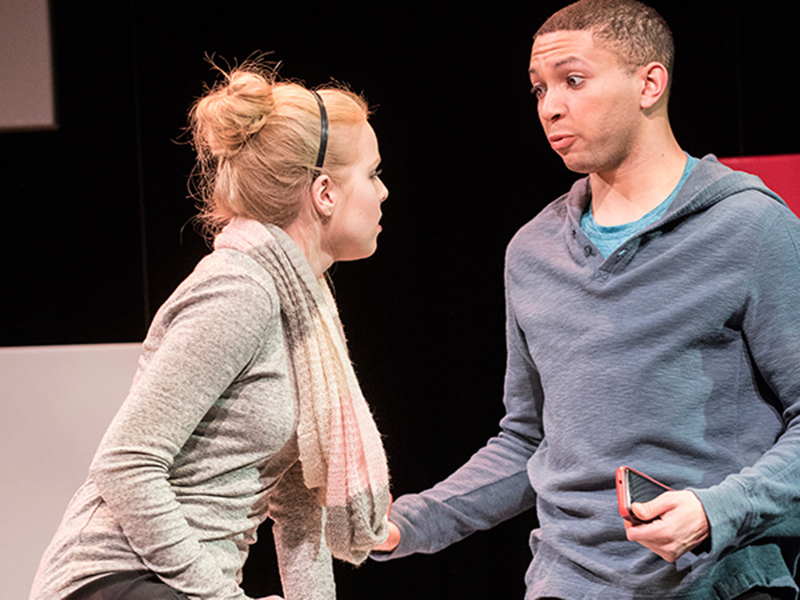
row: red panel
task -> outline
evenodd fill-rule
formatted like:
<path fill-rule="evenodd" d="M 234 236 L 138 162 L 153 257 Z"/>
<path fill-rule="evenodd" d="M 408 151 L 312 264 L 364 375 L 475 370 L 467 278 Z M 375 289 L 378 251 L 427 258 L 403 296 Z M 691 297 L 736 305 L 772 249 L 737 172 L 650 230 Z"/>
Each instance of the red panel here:
<path fill-rule="evenodd" d="M 734 169 L 754 174 L 761 178 L 767 186 L 781 196 L 795 213 L 800 217 L 800 154 L 785 154 L 781 155 L 769 155 L 721 158 L 720 162 Z"/>

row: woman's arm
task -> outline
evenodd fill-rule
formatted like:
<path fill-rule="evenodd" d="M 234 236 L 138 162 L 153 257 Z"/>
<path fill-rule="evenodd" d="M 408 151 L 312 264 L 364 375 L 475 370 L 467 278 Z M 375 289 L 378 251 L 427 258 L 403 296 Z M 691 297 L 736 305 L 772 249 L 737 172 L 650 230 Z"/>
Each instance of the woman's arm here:
<path fill-rule="evenodd" d="M 91 468 L 91 476 L 133 549 L 145 565 L 175 589 L 197 598 L 220 600 L 241 600 L 246 597 L 235 581 L 225 576 L 214 558 L 200 543 L 182 510 L 169 480 L 174 459 L 209 410 L 221 397 L 231 383 L 247 365 L 262 342 L 267 322 L 279 316 L 264 288 L 243 277 L 219 277 L 180 293 L 168 302 L 157 317 L 152 331 L 156 337 L 163 336 L 137 376 L 128 396 L 104 437 Z"/>

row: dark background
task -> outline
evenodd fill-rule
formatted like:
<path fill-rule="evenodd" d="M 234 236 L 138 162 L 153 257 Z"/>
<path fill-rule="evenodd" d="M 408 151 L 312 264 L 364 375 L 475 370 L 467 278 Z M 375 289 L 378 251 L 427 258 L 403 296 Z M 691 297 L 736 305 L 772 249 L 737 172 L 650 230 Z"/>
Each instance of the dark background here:
<path fill-rule="evenodd" d="M 364 93 L 377 110 L 372 122 L 380 140 L 385 182 L 390 190 L 377 254 L 369 260 L 334 266 L 333 279 L 354 362 L 383 434 L 392 466 L 394 495 L 430 486 L 458 466 L 494 432 L 501 414 L 504 353 L 503 253 L 512 234 L 574 181 L 541 135 L 526 73 L 532 33 L 562 2 L 407 2 L 147 1 L 54 0 L 51 5 L 59 127 L 53 131 L 0 133 L 0 173 L 6 218 L 0 346 L 142 341 L 153 313 L 208 248 L 189 222 L 195 210 L 185 184 L 194 159 L 183 133 L 188 105 L 215 79 L 203 54 L 236 62 L 256 51 L 272 51 L 283 75 L 317 86 L 335 78 Z M 780 1 L 662 0 L 653 3 L 673 27 L 678 51 L 670 112 L 678 139 L 690 154 L 727 156 L 800 152 L 800 129 L 796 93 L 800 72 L 797 12 Z M 528 553 L 526 538 L 536 518 L 530 513 L 433 556 L 412 557 L 386 564 L 337 565 L 337 581 L 341 598 L 521 598 Z M 269 535 L 266 530 L 246 566 L 245 588 L 255 596 L 279 591 Z"/>

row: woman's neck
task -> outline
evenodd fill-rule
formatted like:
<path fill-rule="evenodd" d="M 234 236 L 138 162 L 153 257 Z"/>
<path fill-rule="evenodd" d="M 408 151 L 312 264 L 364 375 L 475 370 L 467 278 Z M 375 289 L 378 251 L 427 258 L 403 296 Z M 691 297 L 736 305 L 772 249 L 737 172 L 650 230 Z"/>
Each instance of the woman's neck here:
<path fill-rule="evenodd" d="M 326 251 L 322 242 L 323 238 L 323 225 L 319 220 L 301 213 L 292 223 L 284 228 L 286 232 L 298 246 L 308 261 L 315 276 L 319 278 L 331 267 L 334 261 L 330 253 Z"/>

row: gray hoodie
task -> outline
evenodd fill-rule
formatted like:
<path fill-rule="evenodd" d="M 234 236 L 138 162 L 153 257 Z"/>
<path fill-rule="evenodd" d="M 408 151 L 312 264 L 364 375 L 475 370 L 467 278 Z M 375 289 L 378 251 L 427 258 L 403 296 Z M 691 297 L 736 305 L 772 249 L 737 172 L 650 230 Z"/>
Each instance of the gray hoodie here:
<path fill-rule="evenodd" d="M 699 162 L 662 218 L 604 258 L 580 229 L 580 219 L 590 200 L 588 178 L 582 179 L 518 232 L 508 247 L 506 269 L 508 361 L 501 432 L 451 477 L 424 493 L 398 498 L 391 514 L 403 533 L 399 548 L 378 560 L 441 549 L 475 531 L 492 526 L 535 505 L 540 525 L 530 536 L 533 558 L 526 577 L 528 599 L 550 596 L 571 599 L 731 598 L 757 585 L 795 588 L 792 580 L 800 522 L 796 507 L 800 498 L 800 221 L 756 177 L 732 171 L 710 156 Z M 673 565 L 627 538 L 615 503 L 614 472 L 625 463 L 679 489 L 691 488 L 702 501 L 711 525 L 710 551 L 685 555 Z"/>

